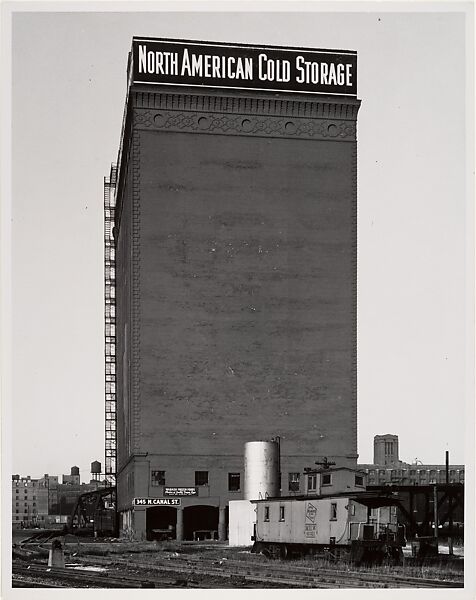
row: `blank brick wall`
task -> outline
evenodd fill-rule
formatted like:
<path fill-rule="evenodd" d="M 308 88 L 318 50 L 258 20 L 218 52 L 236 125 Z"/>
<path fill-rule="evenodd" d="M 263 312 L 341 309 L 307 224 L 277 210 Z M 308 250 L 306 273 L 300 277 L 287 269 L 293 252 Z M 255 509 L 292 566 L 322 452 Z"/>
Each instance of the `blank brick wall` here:
<path fill-rule="evenodd" d="M 140 451 L 161 454 L 242 454 L 244 442 L 281 435 L 284 454 L 344 456 L 355 453 L 356 422 L 353 359 L 355 344 L 355 180 L 355 142 L 251 137 L 153 131 L 139 131 L 140 262 L 140 383 L 137 433 Z"/>

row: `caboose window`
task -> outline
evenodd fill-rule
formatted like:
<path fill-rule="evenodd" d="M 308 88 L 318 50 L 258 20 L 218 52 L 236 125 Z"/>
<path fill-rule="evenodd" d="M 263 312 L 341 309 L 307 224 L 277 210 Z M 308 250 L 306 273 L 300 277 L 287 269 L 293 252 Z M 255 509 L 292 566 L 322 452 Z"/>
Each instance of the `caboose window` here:
<path fill-rule="evenodd" d="M 359 486 L 363 486 L 363 476 L 359 475 L 355 475 L 355 485 Z"/>
<path fill-rule="evenodd" d="M 330 520 L 337 520 L 337 503 L 331 503 L 330 507 L 331 509 L 330 516 Z"/>
<path fill-rule="evenodd" d="M 332 478 L 331 474 L 323 474 L 322 477 L 322 485 L 331 485 L 332 479 Z"/>
<path fill-rule="evenodd" d="M 270 509 L 270 507 L 269 506 L 265 506 L 264 509 L 264 521 L 269 521 Z"/>
<path fill-rule="evenodd" d="M 315 474 L 311 475 L 308 475 L 308 491 L 316 491 L 317 489 L 317 475 Z"/>
<path fill-rule="evenodd" d="M 279 509 L 279 520 L 281 521 L 285 521 L 285 506 L 280 506 Z"/>

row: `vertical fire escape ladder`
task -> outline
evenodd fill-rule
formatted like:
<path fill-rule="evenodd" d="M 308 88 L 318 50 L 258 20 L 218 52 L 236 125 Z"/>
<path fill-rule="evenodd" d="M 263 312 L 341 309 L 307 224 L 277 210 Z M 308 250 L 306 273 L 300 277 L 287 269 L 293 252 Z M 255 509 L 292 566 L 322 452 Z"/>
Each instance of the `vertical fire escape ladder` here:
<path fill-rule="evenodd" d="M 108 486 L 116 486 L 117 439 L 116 386 L 116 337 L 115 333 L 116 321 L 115 276 L 115 247 L 113 233 L 115 210 L 115 192 L 117 176 L 117 166 L 112 164 L 109 178 L 104 177 L 104 268 L 105 300 L 105 476 Z"/>

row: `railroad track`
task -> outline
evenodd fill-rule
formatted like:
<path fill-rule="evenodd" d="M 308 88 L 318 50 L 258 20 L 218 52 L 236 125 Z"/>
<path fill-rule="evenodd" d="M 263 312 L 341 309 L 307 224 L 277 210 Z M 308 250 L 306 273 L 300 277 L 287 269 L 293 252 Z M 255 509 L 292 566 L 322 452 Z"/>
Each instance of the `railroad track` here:
<path fill-rule="evenodd" d="M 101 573 L 84 570 L 76 570 L 68 568 L 50 568 L 43 565 L 20 565 L 14 563 L 12 568 L 13 582 L 13 587 L 84 587 L 107 588 L 152 588 L 203 587 L 197 583 L 175 578 L 161 578 L 157 580 L 138 575 L 115 573 Z"/>
<path fill-rule="evenodd" d="M 425 578 L 402 575 L 361 571 L 327 569 L 316 566 L 314 567 L 307 567 L 278 563 L 267 563 L 266 564 L 260 563 L 267 571 L 271 571 L 275 573 L 286 573 L 290 571 L 304 577 L 308 576 L 312 578 L 317 576 L 328 577 L 344 577 L 350 580 L 360 581 L 366 583 L 383 583 L 381 587 L 385 587 L 388 583 L 397 584 L 392 587 L 421 587 L 430 588 L 441 587 L 445 588 L 450 587 L 463 587 L 463 583 L 459 581 L 453 581 L 441 579 Z M 227 559 L 225 564 L 238 568 L 249 568 L 249 563 L 244 567 L 243 561 L 232 559 Z M 201 558 L 193 557 L 182 558 L 190 562 L 197 562 L 210 561 L 211 559 L 205 557 Z M 256 563 L 252 568 L 259 568 Z"/>
<path fill-rule="evenodd" d="M 230 558 L 222 561 L 200 554 L 201 556 L 184 554 L 164 556 L 162 552 L 147 553 L 148 562 L 142 562 L 143 553 L 133 554 L 126 559 L 113 554 L 106 557 L 84 554 L 68 559 L 81 564 L 97 564 L 122 570 L 117 578 L 111 570 L 108 574 L 86 573 L 90 578 L 100 584 L 94 587 L 143 587 L 144 579 L 150 580 L 150 587 L 200 587 L 204 588 L 229 587 L 246 587 L 327 588 L 463 588 L 463 582 L 424 578 L 382 573 L 309 567 L 274 561 L 255 560 L 251 562 Z M 141 572 L 140 577 L 129 577 L 123 572 L 132 568 Z M 44 541 L 38 540 L 30 545 L 46 550 L 43 545 Z M 77 576 L 72 569 L 65 569 L 72 580 Z M 83 582 L 85 571 L 78 576 Z M 194 578 L 204 583 L 195 583 Z"/>
<path fill-rule="evenodd" d="M 37 564 L 24 565 L 14 563 L 13 570 L 13 587 L 57 587 L 64 587 L 65 582 L 70 587 L 131 588 L 175 588 L 179 587 L 196 588 L 300 588 L 317 586 L 296 579 L 292 580 L 288 577 L 273 577 L 269 575 L 252 575 L 242 572 L 225 572 L 217 568 L 204 568 L 192 569 L 181 566 L 174 567 L 153 565 L 134 562 L 122 559 L 112 561 L 107 559 L 94 556 L 94 562 L 117 566 L 123 564 L 141 571 L 142 575 L 121 575 L 111 571 L 107 573 L 90 572 L 86 570 L 76 571 L 71 568 L 48 568 L 43 565 Z M 25 585 L 23 581 L 25 577 L 29 580 L 40 585 Z M 82 558 L 75 559 L 81 563 L 90 563 L 92 559 Z M 55 582 L 53 586 L 44 585 L 43 578 Z M 332 588 L 336 586 L 324 583 L 318 587 Z"/>
<path fill-rule="evenodd" d="M 194 570 L 170 567 L 154 567 L 148 564 L 142 565 L 123 559 L 113 561 L 95 556 L 87 558 L 78 558 L 76 562 L 83 563 L 100 563 L 107 564 L 111 569 L 107 572 L 93 572 L 86 569 L 78 571 L 73 568 L 50 568 L 42 564 L 30 562 L 28 565 L 16 560 L 12 565 L 13 587 L 83 587 L 106 588 L 229 588 L 244 588 L 297 587 L 285 579 L 278 579 L 266 577 L 248 577 L 232 573 L 222 573 L 217 570 L 205 569 Z M 142 572 L 136 575 L 125 574 L 123 565 Z M 121 570 L 116 571 L 111 568 L 111 562 L 114 566 L 121 565 Z M 45 584 L 44 579 L 52 583 Z"/>
<path fill-rule="evenodd" d="M 63 585 L 57 582 L 44 582 L 43 580 L 32 577 L 23 576 L 23 575 L 14 574 L 12 577 L 12 588 L 67 588 L 67 585 Z"/>
<path fill-rule="evenodd" d="M 224 565 L 217 565 L 217 560 L 202 558 L 178 557 L 145 563 L 135 559 L 124 559 L 112 556 L 108 558 L 95 556 L 94 561 L 102 564 L 127 565 L 149 572 L 189 573 L 198 576 L 219 577 L 231 579 L 236 577 L 246 582 L 300 588 L 360 588 L 364 587 L 387 588 L 451 588 L 464 587 L 461 582 L 427 579 L 412 577 L 332 570 L 269 564 L 253 564 L 230 560 L 224 561 Z M 84 557 L 76 557 L 81 562 L 86 562 L 91 560 Z"/>

